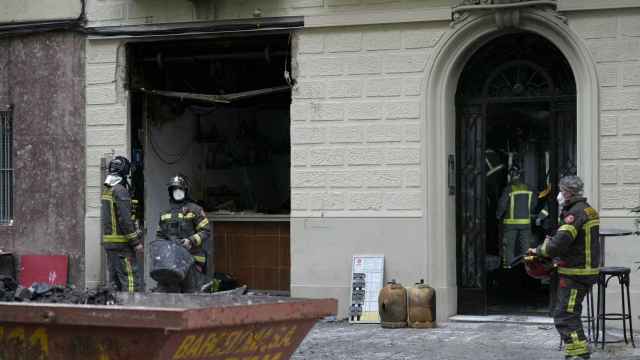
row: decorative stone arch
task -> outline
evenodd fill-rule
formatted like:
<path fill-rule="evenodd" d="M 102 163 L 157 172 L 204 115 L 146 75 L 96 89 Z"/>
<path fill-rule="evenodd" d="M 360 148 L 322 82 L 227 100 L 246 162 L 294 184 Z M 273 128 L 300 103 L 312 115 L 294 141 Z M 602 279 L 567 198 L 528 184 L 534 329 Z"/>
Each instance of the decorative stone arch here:
<path fill-rule="evenodd" d="M 455 153 L 455 136 L 456 118 L 455 95 L 460 76 L 467 62 L 474 52 L 488 42 L 513 30 L 507 28 L 499 29 L 494 12 L 485 12 L 467 17 L 464 21 L 454 25 L 453 30 L 446 33 L 435 52 L 427 79 L 426 92 L 425 157 L 427 165 L 426 177 L 427 203 L 426 219 L 427 225 L 427 244 L 430 284 L 438 291 L 437 316 L 440 321 L 457 313 L 456 262 L 456 227 L 455 198 L 448 193 L 448 156 Z M 599 203 L 599 115 L 597 70 L 588 50 L 582 41 L 563 21 L 555 12 L 532 9 L 524 9 L 519 12 L 518 29 L 538 34 L 553 43 L 564 55 L 572 69 L 576 81 L 577 99 L 577 160 L 578 174 L 585 180 L 585 192 L 596 209 Z"/>

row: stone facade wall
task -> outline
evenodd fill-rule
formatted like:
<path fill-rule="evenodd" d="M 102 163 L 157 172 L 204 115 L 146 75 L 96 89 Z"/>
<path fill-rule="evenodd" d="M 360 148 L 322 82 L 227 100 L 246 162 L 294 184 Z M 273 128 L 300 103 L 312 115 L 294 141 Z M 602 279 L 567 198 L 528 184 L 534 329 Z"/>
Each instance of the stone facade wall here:
<path fill-rule="evenodd" d="M 0 23 L 20 22 L 29 21 L 60 19 L 74 19 L 79 17 L 81 13 L 81 0 L 2 0 L 0 3 Z"/>
<path fill-rule="evenodd" d="M 428 200 L 425 195 L 430 183 L 426 169 L 431 145 L 426 143 L 425 82 L 435 50 L 444 33 L 450 30 L 446 21 L 343 27 L 309 28 L 297 32 L 292 39 L 292 68 L 295 81 L 291 109 L 292 168 L 291 289 L 294 296 L 332 296 L 340 299 L 342 316 L 348 299 L 351 255 L 361 252 L 385 254 L 386 275 L 407 282 L 441 271 L 426 252 L 428 241 L 439 243 L 442 238 L 431 238 L 424 216 Z M 605 225 L 633 226 L 629 208 L 640 204 L 640 40 L 640 9 L 566 12 L 570 28 L 581 36 L 598 68 L 600 85 L 600 206 Z M 124 89 L 124 45 L 118 40 L 88 40 L 86 61 L 87 115 L 86 262 L 90 264 L 99 264 L 99 157 L 105 153 L 127 154 L 127 94 Z M 246 1 L 234 3 L 219 0 L 212 16 L 217 19 L 250 17 L 255 4 L 263 3 L 263 16 L 326 14 L 353 11 L 366 4 L 366 9 L 408 8 L 418 3 L 410 1 L 351 1 L 315 0 L 270 2 Z M 93 1 L 91 6 L 104 5 L 105 9 L 90 8 L 92 24 L 103 25 L 171 21 L 190 21 L 197 18 L 190 1 Z M 607 263 L 626 266 L 633 265 L 634 253 L 625 250 L 637 247 L 637 239 L 630 237 L 608 242 Z M 111 20 L 101 15 L 109 6 L 120 7 Z M 87 279 L 97 279 L 98 266 L 87 267 Z M 162 7 L 157 16 L 147 17 L 152 6 Z M 139 16 L 129 9 L 133 6 L 150 8 L 139 10 Z M 633 302 L 637 305 L 636 290 L 632 289 Z"/>
<path fill-rule="evenodd" d="M 298 83 L 294 90 L 291 109 L 292 167 L 292 198 L 293 216 L 386 217 L 422 217 L 426 203 L 424 185 L 426 181 L 423 136 L 425 79 L 434 48 L 446 29 L 446 23 L 412 24 L 305 30 L 295 34 L 293 41 L 293 73 Z M 86 58 L 87 125 L 86 252 L 87 263 L 96 264 L 87 268 L 87 279 L 90 284 L 98 281 L 100 260 L 99 229 L 100 156 L 111 153 L 128 154 L 128 94 L 124 88 L 125 65 L 123 40 L 88 40 Z"/>
<path fill-rule="evenodd" d="M 251 18 L 257 15 L 264 17 L 332 15 L 350 12 L 356 15 L 363 11 L 368 11 L 425 9 L 449 6 L 450 0 L 242 0 L 198 0 L 194 1 L 186 0 L 88 0 L 87 4 L 88 18 L 91 26 L 105 26 L 126 25 L 204 20 L 211 20 Z"/>
<path fill-rule="evenodd" d="M 129 157 L 128 145 L 129 141 L 128 122 L 128 94 L 124 88 L 124 77 L 126 73 L 126 64 L 124 58 L 125 47 L 123 42 L 116 40 L 88 40 L 86 48 L 86 189 L 86 215 L 85 234 L 86 240 L 85 254 L 87 262 L 87 281 L 89 285 L 96 284 L 99 278 L 101 249 L 100 242 L 100 220 L 99 216 L 100 196 L 102 179 L 100 177 L 100 158 L 113 153 Z"/>
<path fill-rule="evenodd" d="M 444 32 L 444 27 L 432 24 L 354 27 L 328 30 L 323 29 L 302 31 L 296 34 L 293 51 L 294 77 L 297 81 L 293 94 L 291 113 L 292 171 L 292 216 L 421 216 L 425 206 L 423 138 L 425 79 L 434 48 Z"/>
<path fill-rule="evenodd" d="M 0 106 L 12 105 L 14 183 L 12 188 L 13 202 L 13 224 L 0 226 L 0 248 L 13 253 L 18 256 L 30 254 L 41 255 L 67 255 L 69 259 L 69 282 L 80 286 L 84 283 L 85 261 L 83 254 L 84 242 L 85 193 L 83 188 L 85 171 L 84 94 L 84 36 L 68 32 L 51 32 L 17 37 L 5 38 L 0 41 Z"/>
<path fill-rule="evenodd" d="M 600 114 L 600 185 L 600 205 L 601 227 L 608 227 L 631 230 L 635 228 L 634 217 L 628 210 L 640 204 L 640 8 L 608 11 L 579 12 L 568 14 L 569 25 L 583 40 L 587 45 L 598 70 L 600 97 L 599 102 Z M 634 262 L 638 260 L 638 238 L 632 235 L 623 237 L 610 238 L 606 242 L 606 265 L 634 268 Z M 607 292 L 607 310 L 611 312 L 620 311 L 620 291 L 617 285 Z M 630 290 L 632 308 L 637 308 L 640 303 L 639 288 L 632 283 Z M 621 324 L 611 324 L 620 328 Z"/>
<path fill-rule="evenodd" d="M 628 209 L 640 205 L 640 55 L 640 9 L 631 9 L 623 12 L 608 12 L 604 13 L 590 12 L 572 14 L 569 18 L 569 26 L 582 37 L 588 46 L 597 65 L 600 87 L 600 180 L 601 208 L 604 215 L 610 214 L 624 216 L 629 216 Z"/>

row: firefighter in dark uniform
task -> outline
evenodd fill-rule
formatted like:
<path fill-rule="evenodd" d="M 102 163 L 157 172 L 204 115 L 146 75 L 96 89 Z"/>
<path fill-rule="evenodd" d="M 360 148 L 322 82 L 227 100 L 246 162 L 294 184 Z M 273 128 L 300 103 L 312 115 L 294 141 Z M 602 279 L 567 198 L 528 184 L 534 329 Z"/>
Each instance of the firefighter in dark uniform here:
<path fill-rule="evenodd" d="M 584 184 L 578 176 L 567 176 L 560 179 L 559 186 L 558 202 L 561 209 L 560 216 L 563 222 L 553 237 L 547 237 L 540 246 L 528 250 L 529 254 L 551 258 L 556 262 L 558 277 L 557 298 L 553 312 L 554 322 L 557 329 L 566 345 L 565 354 L 567 359 L 590 359 L 590 353 L 581 320 L 583 299 L 597 280 L 599 271 L 600 247 L 598 239 L 599 233 L 599 216 L 596 210 L 589 205 L 586 198 L 582 196 Z"/>
<path fill-rule="evenodd" d="M 541 229 L 544 233 L 546 235 L 552 234 L 553 230 L 552 218 L 550 216 L 550 206 L 549 201 L 551 201 L 551 188 L 548 184 L 543 191 L 538 195 L 538 205 L 539 211 L 535 218 L 535 225 Z"/>
<path fill-rule="evenodd" d="M 210 224 L 203 209 L 189 198 L 189 187 L 187 181 L 183 176 L 178 175 L 170 178 L 168 185 L 168 189 L 170 201 L 170 208 L 160 214 L 159 227 L 157 233 L 157 238 L 177 242 L 191 253 L 194 259 L 194 263 L 189 270 L 184 280 L 179 284 L 158 284 L 157 292 L 177 292 L 190 293 L 199 291 L 201 286 L 207 281 L 205 276 L 207 259 L 205 247 L 211 236 Z"/>
<path fill-rule="evenodd" d="M 504 190 L 498 202 L 496 213 L 496 218 L 503 223 L 502 255 L 504 268 L 509 268 L 514 258 L 525 253 L 528 248 L 535 246 L 535 241 L 531 229 L 531 220 L 532 214 L 537 205 L 537 196 L 534 191 L 531 191 L 527 185 L 521 181 L 522 173 L 520 169 L 517 165 L 513 165 L 509 171 L 511 178 L 511 183 Z"/>
<path fill-rule="evenodd" d="M 140 290 L 140 281 L 136 256 L 136 252 L 143 252 L 142 232 L 138 228 L 132 216 L 132 202 L 127 179 L 130 169 L 130 163 L 125 157 L 117 156 L 108 164 L 108 174 L 104 182 L 101 196 L 102 216 L 102 244 L 106 252 L 111 286 L 120 291 L 127 291 L 131 293 Z"/>

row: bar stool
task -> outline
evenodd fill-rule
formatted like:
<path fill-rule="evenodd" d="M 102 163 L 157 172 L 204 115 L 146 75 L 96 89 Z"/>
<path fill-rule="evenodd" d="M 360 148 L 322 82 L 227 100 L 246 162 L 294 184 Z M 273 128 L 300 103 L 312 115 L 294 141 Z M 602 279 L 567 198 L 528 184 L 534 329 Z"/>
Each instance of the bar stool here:
<path fill-rule="evenodd" d="M 602 349 L 604 349 L 605 343 L 619 342 L 623 340 L 613 341 L 605 341 L 605 324 L 606 320 L 617 320 L 623 322 L 623 330 L 624 340 L 628 345 L 627 332 L 627 319 L 632 345 L 635 349 L 635 345 L 633 336 L 632 319 L 629 290 L 630 276 L 630 268 L 624 267 L 601 267 L 598 279 L 598 292 L 596 326 L 596 347 L 599 341 L 599 333 L 602 332 Z M 621 295 L 622 313 L 606 313 L 606 289 L 609 281 L 614 277 L 618 279 L 621 290 Z M 625 286 L 626 288 L 626 298 L 625 295 Z"/>
<path fill-rule="evenodd" d="M 587 327 L 587 338 L 590 343 L 595 343 L 596 339 L 596 320 L 594 307 L 595 307 L 593 296 L 593 288 L 590 288 L 585 297 L 586 299 L 587 312 L 586 315 L 582 316 L 581 319 L 583 323 L 586 323 Z"/>

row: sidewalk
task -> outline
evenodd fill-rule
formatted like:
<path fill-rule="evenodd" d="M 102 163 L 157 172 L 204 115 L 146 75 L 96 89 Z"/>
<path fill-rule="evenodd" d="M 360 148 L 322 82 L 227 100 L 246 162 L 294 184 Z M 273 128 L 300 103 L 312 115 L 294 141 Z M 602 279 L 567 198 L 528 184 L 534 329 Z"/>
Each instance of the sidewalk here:
<path fill-rule="evenodd" d="M 296 360 L 352 360 L 356 359 L 377 360 L 414 360 L 560 360 L 564 359 L 564 354 L 558 350 L 559 337 L 553 325 L 533 325 L 490 323 L 464 323 L 452 322 L 440 324 L 436 329 L 382 329 L 379 325 L 349 324 L 345 321 L 318 323 L 303 342 L 292 358 Z M 592 360 L 640 360 L 640 349 L 623 344 L 608 344 L 603 351 L 599 349 L 593 352 Z M 620 332 L 613 330 L 607 333 L 607 340 L 622 337 Z M 636 336 L 636 344 L 640 345 L 640 337 Z"/>

